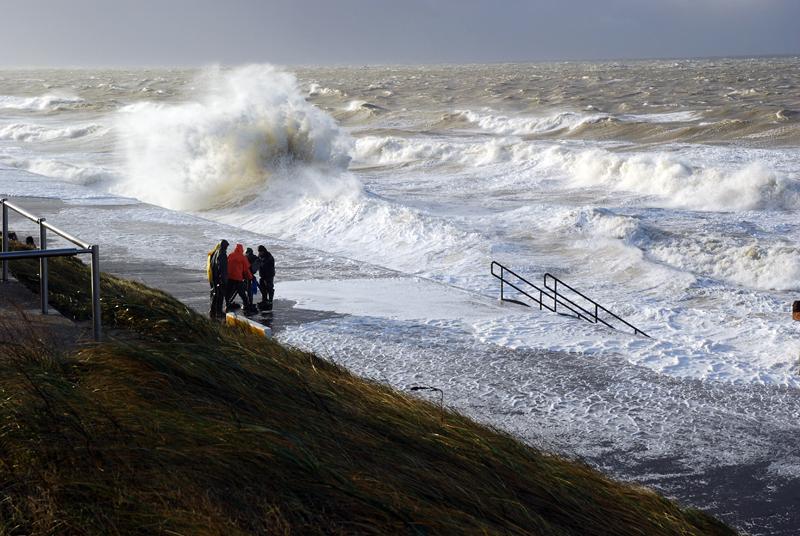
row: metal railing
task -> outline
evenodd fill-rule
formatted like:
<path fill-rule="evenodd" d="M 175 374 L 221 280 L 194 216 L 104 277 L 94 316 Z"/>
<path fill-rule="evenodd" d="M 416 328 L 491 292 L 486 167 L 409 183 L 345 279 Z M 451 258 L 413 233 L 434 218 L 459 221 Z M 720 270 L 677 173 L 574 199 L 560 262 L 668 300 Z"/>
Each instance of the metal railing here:
<path fill-rule="evenodd" d="M 599 323 L 613 329 L 620 329 L 613 323 L 618 322 L 633 330 L 633 335 L 640 335 L 650 338 L 648 334 L 630 323 L 556 277 L 549 273 L 544 274 L 543 287 L 537 286 L 507 267 L 493 260 L 490 266 L 491 275 L 500 280 L 500 300 L 530 306 L 529 304 L 518 300 L 505 297 L 504 286 L 507 285 L 539 305 L 539 310 L 546 309 L 552 312 L 584 320 L 595 324 Z M 559 285 L 585 301 L 584 305 L 577 303 L 575 298 L 572 299 L 559 289 Z M 535 290 L 533 294 L 521 288 L 516 284 L 523 284 Z M 506 272 L 517 280 L 512 282 L 506 276 Z M 495 269 L 499 267 L 499 274 Z"/>
<path fill-rule="evenodd" d="M 621 323 L 625 326 L 633 330 L 634 335 L 641 335 L 650 338 L 648 334 L 630 323 L 619 316 L 553 275 L 549 273 L 545 273 L 544 278 L 544 286 L 585 313 L 588 313 L 593 319 L 594 323 L 601 323 L 613 329 L 619 329 L 607 321 L 609 318 Z M 558 288 L 559 284 L 592 305 L 594 311 L 590 312 L 558 292 Z M 605 315 L 605 319 L 601 318 L 599 314 L 602 311 Z M 552 280 L 553 286 L 548 285 Z"/>
<path fill-rule="evenodd" d="M 90 269 L 93 328 L 93 336 L 95 341 L 101 341 L 102 331 L 100 300 L 100 285 L 99 246 L 86 243 L 48 223 L 45 218 L 38 217 L 5 199 L 0 199 L 0 205 L 2 209 L 2 248 L 0 255 L 2 262 L 2 283 L 8 282 L 8 260 L 35 258 L 39 259 L 40 293 L 41 308 L 42 314 L 48 314 L 49 310 L 48 285 L 48 258 L 72 256 L 87 254 L 91 255 Z M 33 222 L 39 226 L 39 249 L 14 251 L 9 251 L 9 209 Z M 47 230 L 78 246 L 74 248 L 47 249 Z"/>

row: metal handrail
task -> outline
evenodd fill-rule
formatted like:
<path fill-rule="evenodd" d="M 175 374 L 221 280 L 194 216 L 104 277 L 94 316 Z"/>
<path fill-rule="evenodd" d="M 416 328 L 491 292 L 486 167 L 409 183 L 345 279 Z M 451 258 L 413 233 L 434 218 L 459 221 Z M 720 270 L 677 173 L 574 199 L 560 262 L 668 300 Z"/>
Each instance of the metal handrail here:
<path fill-rule="evenodd" d="M 59 249 L 37 250 L 23 250 L 0 253 L 0 259 L 7 260 L 14 260 L 36 258 L 46 258 L 72 256 L 80 254 L 91 254 L 92 250 L 90 249 L 64 248 Z"/>
<path fill-rule="evenodd" d="M 94 341 L 101 341 L 102 327 L 100 301 L 99 245 L 91 245 L 56 227 L 46 222 L 45 218 L 41 218 L 36 216 L 6 199 L 0 199 L 0 207 L 2 207 L 2 247 L 0 251 L 0 258 L 2 262 L 2 283 L 8 282 L 8 261 L 16 259 L 39 258 L 39 265 L 41 310 L 43 314 L 48 314 L 49 310 L 48 281 L 48 258 L 53 257 L 74 256 L 82 254 L 90 254 L 92 258 L 90 266 L 93 327 Z M 34 222 L 39 226 L 40 249 L 9 252 L 8 209 Z M 70 242 L 76 245 L 81 249 L 73 248 L 47 249 L 47 234 L 48 230 Z"/>
<path fill-rule="evenodd" d="M 557 308 L 558 304 L 570 311 L 573 314 L 565 315 L 589 321 L 589 318 L 584 316 L 580 311 L 572 308 L 570 303 L 560 300 L 561 297 L 556 294 L 551 294 L 547 289 L 543 289 L 526 279 L 507 267 L 493 260 L 490 266 L 491 275 L 500 280 L 501 300 L 516 303 L 527 306 L 531 305 L 513 299 L 505 298 L 504 293 L 504 285 L 510 286 L 539 305 L 540 310 L 545 309 L 560 314 Z M 530 294 L 505 278 L 505 272 L 509 273 L 529 286 L 536 290 L 539 294 L 538 298 Z M 546 297 L 554 303 L 552 307 L 544 298 Z M 500 274 L 495 273 L 495 266 L 500 268 Z"/>
<path fill-rule="evenodd" d="M 506 298 L 504 294 L 504 285 L 508 285 L 539 305 L 540 310 L 544 309 L 561 314 L 565 314 L 558 310 L 559 305 L 572 313 L 567 315 L 593 323 L 600 323 L 612 329 L 618 329 L 598 315 L 602 311 L 634 330 L 634 335 L 641 335 L 650 338 L 648 334 L 623 319 L 587 296 L 551 274 L 546 272 L 543 279 L 544 289 L 526 279 L 507 267 L 493 260 L 490 267 L 491 275 L 500 280 L 500 301 L 507 301 L 529 306 L 531 305 L 517 300 Z M 590 311 L 558 291 L 559 284 L 586 300 L 594 306 L 594 312 Z M 538 292 L 538 299 L 505 278 L 505 271 L 510 274 Z M 551 278 L 554 282 L 552 288 L 548 283 Z M 495 267 L 499 267 L 500 273 L 495 273 Z"/>
<path fill-rule="evenodd" d="M 564 282 L 555 276 L 549 273 L 545 273 L 544 278 L 544 286 L 557 294 L 557 290 L 558 284 L 568 289 L 582 298 L 593 304 L 595 308 L 594 313 L 594 322 L 598 324 L 598 321 L 609 327 L 616 329 L 603 319 L 599 318 L 598 313 L 601 310 L 620 322 L 633 329 L 635 335 L 640 334 L 650 338 L 648 334 L 630 323 L 619 316 L 582 293 Z M 554 284 L 552 288 L 548 285 L 548 278 L 553 280 Z"/>
<path fill-rule="evenodd" d="M 70 234 L 61 230 L 50 224 L 43 221 L 42 225 L 49 230 L 68 241 L 84 249 L 91 249 L 91 244 L 84 242 Z"/>

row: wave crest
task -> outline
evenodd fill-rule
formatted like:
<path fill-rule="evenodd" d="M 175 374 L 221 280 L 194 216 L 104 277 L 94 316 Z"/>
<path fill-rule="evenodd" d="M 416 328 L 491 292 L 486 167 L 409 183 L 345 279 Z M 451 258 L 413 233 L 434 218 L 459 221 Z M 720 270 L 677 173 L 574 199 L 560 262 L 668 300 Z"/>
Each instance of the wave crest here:
<path fill-rule="evenodd" d="M 24 97 L 4 95 L 0 95 L 0 109 L 10 109 L 36 111 L 57 111 L 78 106 L 85 102 L 83 98 L 72 96 L 44 95 L 35 97 Z"/>
<path fill-rule="evenodd" d="M 271 175 L 296 166 L 312 166 L 340 171 L 349 165 L 350 138 L 340 130 L 332 117 L 305 100 L 294 76 L 267 65 L 251 65 L 227 71 L 209 69 L 197 83 L 206 89 L 201 100 L 174 105 L 147 102 L 128 106 L 120 112 L 117 123 L 123 153 L 126 157 L 125 178 L 115 189 L 119 193 L 178 210 L 200 210 L 239 204 L 263 191 Z"/>
<path fill-rule="evenodd" d="M 800 206 L 800 184 L 770 169 L 762 163 L 754 162 L 733 170 L 711 167 L 697 167 L 667 154 L 644 154 L 624 155 L 596 149 L 573 152 L 556 147 L 545 152 L 544 161 L 546 165 L 559 168 L 566 172 L 576 186 L 604 186 L 620 191 L 627 191 L 661 198 L 664 206 L 709 211 L 730 211 L 776 209 L 781 210 L 794 209 Z"/>
<path fill-rule="evenodd" d="M 91 124 L 71 126 L 62 128 L 50 128 L 40 125 L 25 123 L 13 123 L 0 128 L 0 140 L 8 140 L 29 142 L 50 141 L 64 139 L 75 139 L 91 135 L 96 133 L 103 134 L 108 130 L 97 124 Z"/>

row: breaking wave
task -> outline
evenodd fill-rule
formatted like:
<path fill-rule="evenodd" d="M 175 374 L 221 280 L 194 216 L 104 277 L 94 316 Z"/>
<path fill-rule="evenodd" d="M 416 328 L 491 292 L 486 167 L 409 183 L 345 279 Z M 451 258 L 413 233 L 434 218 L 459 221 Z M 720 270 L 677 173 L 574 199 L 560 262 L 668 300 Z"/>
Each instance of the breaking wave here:
<path fill-rule="evenodd" d="M 99 124 L 90 124 L 60 128 L 50 128 L 40 125 L 24 123 L 15 123 L 0 127 L 0 140 L 8 140 L 30 142 L 50 141 L 62 139 L 74 139 L 96 134 L 105 134 L 109 130 Z"/>
<path fill-rule="evenodd" d="M 555 145 L 511 137 L 475 138 L 424 138 L 410 139 L 394 136 L 366 136 L 355 140 L 354 165 L 362 166 L 408 167 L 458 166 L 462 168 L 476 166 L 507 165 L 519 188 L 530 187 L 542 178 L 565 180 L 570 187 L 604 187 L 615 191 L 628 192 L 650 197 L 648 203 L 666 207 L 706 211 L 789 210 L 800 207 L 800 182 L 772 169 L 769 164 L 755 160 L 745 164 L 725 161 L 731 157 L 723 155 L 710 158 L 707 165 L 699 165 L 669 153 L 619 153 L 599 148 L 587 149 L 582 146 Z"/>
<path fill-rule="evenodd" d="M 45 95 L 34 97 L 25 97 L 0 95 L 0 109 L 9 109 L 39 111 L 58 111 L 73 107 L 84 103 L 84 99 L 79 97 L 69 96 Z"/>
<path fill-rule="evenodd" d="M 478 112 L 470 110 L 460 111 L 441 116 L 436 126 L 442 130 L 454 129 L 485 132 L 497 135 L 557 139 L 567 138 L 579 140 L 590 139 L 656 143 L 683 142 L 693 143 L 725 140 L 758 139 L 794 145 L 800 140 L 800 132 L 795 121 L 797 114 L 789 110 L 772 111 L 765 117 L 759 112 L 740 113 L 740 117 L 721 117 L 718 112 L 702 112 L 691 110 L 668 112 L 628 113 L 610 113 L 597 110 L 590 106 L 584 111 L 563 111 L 549 114 L 533 115 L 506 115 L 487 109 Z"/>
<path fill-rule="evenodd" d="M 326 251 L 369 262 L 379 261 L 382 266 L 414 274 L 458 273 L 473 266 L 482 259 L 486 246 L 486 238 L 461 228 L 457 222 L 388 200 L 365 191 L 351 174 L 345 173 L 335 182 L 311 168 L 299 168 L 274 180 L 266 194 L 242 206 L 214 211 L 209 214 L 213 219 L 255 232 L 268 234 L 317 249 L 322 243 Z"/>
<path fill-rule="evenodd" d="M 731 170 L 720 168 L 695 166 L 665 153 L 629 154 L 618 154 L 599 149 L 593 149 L 576 152 L 555 147 L 545 153 L 545 163 L 566 171 L 572 182 L 577 186 L 602 186 L 619 191 L 627 191 L 660 198 L 659 204 L 663 206 L 709 211 L 729 211 L 775 209 L 783 210 L 797 208 L 800 204 L 800 183 L 769 169 L 764 163 L 754 162 Z"/>
<path fill-rule="evenodd" d="M 103 166 L 84 161 L 69 161 L 50 157 L 28 156 L 19 156 L 0 154 L 0 165 L 23 170 L 33 173 L 62 180 L 69 183 L 87 186 L 105 184 L 115 180 L 116 176 L 113 171 Z"/>
<path fill-rule="evenodd" d="M 450 119 L 461 120 L 467 123 L 476 125 L 481 129 L 502 135 L 528 135 L 550 133 L 563 130 L 571 130 L 585 124 L 613 120 L 612 116 L 603 113 L 589 114 L 584 114 L 573 112 L 561 112 L 553 115 L 541 117 L 531 117 L 527 116 L 511 117 L 503 115 L 483 114 L 467 110 L 456 112 Z"/>
<path fill-rule="evenodd" d="M 323 96 L 341 96 L 346 95 L 341 90 L 332 88 L 324 87 L 317 83 L 310 83 L 308 87 L 308 97 Z"/>
<path fill-rule="evenodd" d="M 487 141 L 465 142 L 458 142 L 454 140 L 422 139 L 409 139 L 393 136 L 386 137 L 374 136 L 365 136 L 356 140 L 353 156 L 355 165 L 378 166 L 397 166 L 415 163 L 440 164 L 483 165 L 509 160 L 515 160 L 524 157 L 524 149 L 515 140 L 493 139 Z"/>
<path fill-rule="evenodd" d="M 694 123 L 703 117 L 696 111 L 687 111 L 660 113 L 615 115 L 596 111 L 589 113 L 581 112 L 565 111 L 543 116 L 509 116 L 487 112 L 482 113 L 466 110 L 457 112 L 444 117 L 444 121 L 462 122 L 476 126 L 483 130 L 502 135 L 514 135 L 519 136 L 548 134 L 567 131 L 572 132 L 591 125 L 634 125 L 638 124 L 651 125 L 660 125 Z"/>
<path fill-rule="evenodd" d="M 196 82 L 202 88 L 199 100 L 179 104 L 141 103 L 125 107 L 118 115 L 116 124 L 122 152 L 126 158 L 124 180 L 115 186 L 116 192 L 177 210 L 200 210 L 237 205 L 263 193 L 271 177 L 299 166 L 308 166 L 326 170 L 333 177 L 345 170 L 349 162 L 350 140 L 340 129 L 333 118 L 305 100 L 294 76 L 265 65 L 252 65 L 231 70 L 209 69 Z"/>

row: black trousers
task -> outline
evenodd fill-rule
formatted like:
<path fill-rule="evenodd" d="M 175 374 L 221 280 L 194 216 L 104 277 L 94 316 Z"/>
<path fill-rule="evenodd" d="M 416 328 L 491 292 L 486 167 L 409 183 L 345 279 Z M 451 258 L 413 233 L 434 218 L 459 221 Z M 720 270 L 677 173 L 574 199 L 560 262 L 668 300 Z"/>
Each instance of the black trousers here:
<path fill-rule="evenodd" d="M 262 303 L 267 302 L 272 302 L 274 295 L 274 278 L 260 278 L 259 283 L 259 288 L 262 295 Z"/>
<path fill-rule="evenodd" d="M 237 294 L 241 297 L 243 304 L 246 308 L 250 303 L 246 287 L 247 281 L 237 281 L 229 279 L 227 285 L 226 302 L 229 306 L 233 301 Z"/>
<path fill-rule="evenodd" d="M 223 305 L 225 302 L 226 290 L 224 281 L 218 281 L 211 284 L 210 295 L 211 301 L 210 316 L 214 317 L 223 315 Z"/>

